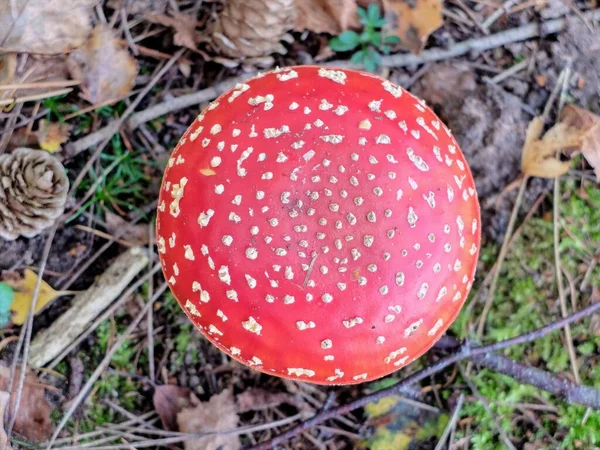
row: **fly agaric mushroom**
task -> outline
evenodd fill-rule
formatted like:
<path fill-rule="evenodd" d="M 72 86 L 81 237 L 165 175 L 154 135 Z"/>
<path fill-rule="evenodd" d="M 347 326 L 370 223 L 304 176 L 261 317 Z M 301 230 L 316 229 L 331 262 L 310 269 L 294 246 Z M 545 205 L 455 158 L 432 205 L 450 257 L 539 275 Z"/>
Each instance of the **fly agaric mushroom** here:
<path fill-rule="evenodd" d="M 401 368 L 425 353 L 454 321 L 471 288 L 480 245 L 479 206 L 471 172 L 451 132 L 424 103 L 397 85 L 365 72 L 304 66 L 269 72 L 236 86 L 208 106 L 189 128 L 173 152 L 165 172 L 158 205 L 157 242 L 163 270 L 171 290 L 190 320 L 213 344 L 239 362 L 271 375 L 321 384 L 351 384 L 376 379 Z"/>

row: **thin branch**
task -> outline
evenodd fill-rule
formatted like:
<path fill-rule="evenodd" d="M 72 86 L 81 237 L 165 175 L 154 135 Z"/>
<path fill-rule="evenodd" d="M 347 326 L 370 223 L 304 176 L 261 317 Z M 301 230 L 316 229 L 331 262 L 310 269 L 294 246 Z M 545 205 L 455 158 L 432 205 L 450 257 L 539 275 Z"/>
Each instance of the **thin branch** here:
<path fill-rule="evenodd" d="M 328 410 L 324 410 L 293 428 L 265 442 L 249 448 L 252 450 L 267 450 L 325 421 L 344 414 L 391 395 L 395 395 L 401 392 L 409 386 L 433 375 L 443 370 L 454 363 L 467 359 L 475 359 L 482 364 L 490 362 L 492 353 L 515 345 L 532 342 L 544 336 L 553 331 L 563 328 L 565 324 L 569 324 L 589 316 L 600 309 L 600 302 L 596 302 L 565 318 L 558 320 L 540 328 L 519 336 L 492 344 L 473 347 L 472 342 L 467 342 L 460 346 L 456 352 L 440 360 L 436 363 L 407 377 L 390 387 L 365 396 L 343 405 Z M 600 409 L 600 391 L 594 388 L 585 386 L 578 386 L 570 381 L 540 370 L 520 365 L 504 357 L 501 364 L 497 364 L 497 370 L 502 374 L 504 369 L 508 374 L 522 377 L 521 381 L 543 389 L 548 388 L 551 392 L 563 397 L 566 401 Z M 543 373 L 545 377 L 544 381 L 549 380 L 549 384 L 543 385 L 539 376 Z M 517 364 L 523 368 L 523 372 L 518 374 Z M 505 362 L 509 360 L 512 364 Z"/>
<path fill-rule="evenodd" d="M 445 444 L 448 438 L 458 419 L 464 400 L 464 394 L 461 393 L 452 416 L 445 429 L 434 450 L 443 450 Z"/>
<path fill-rule="evenodd" d="M 55 224 L 50 230 L 45 244 L 39 269 L 27 317 L 27 321 L 20 334 L 18 343 L 11 366 L 11 375 L 8 390 L 12 398 L 13 392 L 12 388 L 17 364 L 22 344 L 23 346 L 23 354 L 16 394 L 16 398 L 14 401 L 14 406 L 10 408 L 11 415 L 7 430 L 8 439 L 10 439 L 14 425 L 15 425 L 22 396 L 24 383 L 27 370 L 27 362 L 29 354 L 36 305 L 40 295 L 41 284 L 48 259 L 58 224 Z M 13 405 L 13 401 L 11 397 L 9 405 Z"/>

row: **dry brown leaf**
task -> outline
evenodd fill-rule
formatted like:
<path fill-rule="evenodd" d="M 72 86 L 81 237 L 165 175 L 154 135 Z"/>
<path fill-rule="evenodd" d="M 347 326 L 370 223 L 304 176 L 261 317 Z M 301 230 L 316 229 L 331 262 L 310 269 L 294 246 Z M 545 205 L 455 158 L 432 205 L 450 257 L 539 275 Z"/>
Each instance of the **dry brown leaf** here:
<path fill-rule="evenodd" d="M 43 384 L 33 372 L 29 371 L 26 374 L 22 392 L 21 400 L 14 427 L 15 432 L 35 442 L 40 442 L 49 438 L 53 430 L 53 426 L 50 417 L 52 407 L 45 397 L 45 389 Z M 10 376 L 10 369 L 4 366 L 0 366 L 0 391 L 7 392 Z M 12 407 L 14 405 L 18 383 L 13 384 Z M 19 369 L 17 369 L 16 374 L 17 380 L 19 375 Z"/>
<path fill-rule="evenodd" d="M 82 81 L 82 96 L 92 104 L 98 104 L 108 100 L 125 96 L 133 88 L 138 69 L 136 61 L 129 53 L 122 41 L 115 36 L 113 30 L 103 24 L 96 26 L 84 45 L 70 55 L 67 64 L 73 77 Z"/>
<path fill-rule="evenodd" d="M 10 398 L 10 394 L 5 391 L 0 391 L 0 449 L 5 450 L 12 450 L 5 430 L 4 421 L 5 412 L 9 402 Z"/>
<path fill-rule="evenodd" d="M 196 18 L 180 12 L 171 11 L 170 16 L 154 12 L 145 14 L 145 19 L 151 22 L 160 24 L 174 29 L 175 33 L 174 38 L 174 42 L 176 45 L 186 47 L 195 51 L 201 36 L 196 30 L 198 23 Z"/>
<path fill-rule="evenodd" d="M 581 132 L 574 127 L 571 127 L 563 123 L 558 123 L 553 127 L 540 139 L 544 125 L 542 118 L 538 116 L 531 121 L 526 132 L 525 142 L 523 147 L 521 164 L 522 172 L 528 175 L 546 178 L 553 178 L 562 175 L 568 171 L 570 163 L 561 161 L 555 157 L 558 150 L 571 147 L 578 146 L 581 141 Z"/>
<path fill-rule="evenodd" d="M 569 126 L 576 128 L 582 132 L 582 137 L 580 150 L 587 161 L 594 169 L 598 181 L 600 184 L 600 116 L 589 111 L 572 105 L 567 105 L 563 111 L 561 122 Z"/>
<path fill-rule="evenodd" d="M 229 388 L 219 394 L 211 397 L 208 402 L 199 402 L 195 407 L 183 409 L 177 416 L 177 421 L 179 425 L 179 431 L 189 433 L 199 433 L 204 431 L 208 431 L 234 428 L 238 426 L 239 419 L 236 413 L 236 407 L 232 392 Z M 185 450 L 236 450 L 240 448 L 240 443 L 238 437 L 233 434 L 225 434 L 221 435 L 215 434 L 197 439 L 189 440 L 185 442 Z"/>
<path fill-rule="evenodd" d="M 105 213 L 106 230 L 113 234 L 126 228 L 121 238 L 136 245 L 144 246 L 148 244 L 149 240 L 149 228 L 147 224 L 138 224 L 132 225 L 120 216 L 107 210 Z"/>
<path fill-rule="evenodd" d="M 419 54 L 423 49 L 430 34 L 443 25 L 442 10 L 442 2 L 439 0 L 383 0 L 386 23 L 387 23 L 386 30 L 389 34 L 398 36 L 401 40 L 399 46 L 415 54 Z"/>
<path fill-rule="evenodd" d="M 0 48 L 6 51 L 51 54 L 56 54 L 70 51 L 82 45 L 91 30 L 91 16 L 93 8 L 99 0 L 0 0 Z"/>
<path fill-rule="evenodd" d="M 68 141 L 73 126 L 65 123 L 51 122 L 41 118 L 38 132 L 37 133 L 38 141 L 40 148 L 49 152 L 52 153 L 62 150 L 61 145 Z"/>
<path fill-rule="evenodd" d="M 156 387 L 153 397 L 153 403 L 156 411 L 161 419 L 164 429 L 171 431 L 178 431 L 177 419 L 177 415 L 182 409 L 190 406 L 190 395 L 191 391 L 187 388 L 174 385 L 161 385 Z"/>
<path fill-rule="evenodd" d="M 357 11 L 357 5 L 355 0 L 297 0 L 296 4 L 297 12 L 297 17 L 294 29 L 297 31 L 309 30 L 318 33 L 329 33 L 335 35 L 354 27 L 358 26 Z"/>

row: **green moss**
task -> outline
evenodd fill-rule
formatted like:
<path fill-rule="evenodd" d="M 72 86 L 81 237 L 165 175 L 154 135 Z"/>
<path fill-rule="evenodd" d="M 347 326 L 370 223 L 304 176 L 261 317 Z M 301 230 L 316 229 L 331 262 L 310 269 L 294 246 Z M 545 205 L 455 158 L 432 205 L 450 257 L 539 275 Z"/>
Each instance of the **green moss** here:
<path fill-rule="evenodd" d="M 500 341 L 525 333 L 556 320 L 561 315 L 557 292 L 554 259 L 552 215 L 548 214 L 543 218 L 532 218 L 525 225 L 520 235 L 511 246 L 503 265 L 484 337 L 486 342 Z M 548 394 L 486 369 L 471 371 L 471 379 L 481 394 L 490 401 L 490 408 L 504 431 L 513 438 L 515 443 L 540 442 L 544 437 L 543 433 L 525 421 L 514 420 L 517 413 L 511 403 L 538 403 L 541 397 L 558 408 L 558 420 L 552 420 L 550 414 L 537 414 L 546 428 L 565 449 L 592 448 L 600 443 L 600 413 L 589 414 L 586 423 L 581 425 L 586 412 L 586 407 L 568 405 Z M 571 179 L 562 183 L 563 199 L 560 205 L 561 222 L 569 230 L 561 230 L 560 239 L 561 266 L 573 277 L 579 276 L 577 288 L 600 239 L 600 190 L 590 184 L 581 189 Z M 571 365 L 561 332 L 554 332 L 532 343 L 509 348 L 503 354 L 513 359 L 564 376 L 570 376 Z M 599 349 L 600 337 L 590 333 L 590 318 L 571 325 L 571 331 L 583 383 L 600 387 Z M 504 449 L 491 419 L 479 402 L 466 402 L 460 416 L 472 418 L 471 449 Z M 483 306 L 479 303 L 471 309 L 465 307 L 451 328 L 460 337 L 470 337 Z M 496 261 L 498 248 L 491 246 L 482 248 L 480 261 L 488 268 Z M 600 271 L 597 266 L 591 275 L 589 284 L 600 282 Z M 567 303 L 571 311 L 571 300 L 568 296 Z M 586 297 L 579 299 L 579 309 L 583 302 Z"/>

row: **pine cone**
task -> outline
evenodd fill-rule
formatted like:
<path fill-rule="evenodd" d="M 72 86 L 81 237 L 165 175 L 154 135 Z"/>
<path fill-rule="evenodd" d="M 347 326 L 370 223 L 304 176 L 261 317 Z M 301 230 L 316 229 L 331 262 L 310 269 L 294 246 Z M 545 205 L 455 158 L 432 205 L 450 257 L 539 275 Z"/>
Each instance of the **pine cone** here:
<path fill-rule="evenodd" d="M 231 58 L 254 58 L 266 56 L 275 53 L 286 53 L 285 47 L 279 41 L 291 37 L 286 33 L 294 27 L 296 11 L 295 0 L 226 0 L 224 8 L 219 14 L 211 30 L 212 42 L 217 52 L 224 56 Z"/>
<path fill-rule="evenodd" d="M 63 213 L 69 187 L 69 182 L 64 169 L 60 162 L 46 151 L 36 150 L 28 148 L 18 148 L 11 153 L 0 155 L 0 237 L 9 240 L 14 240 L 20 236 L 31 237 L 35 236 L 48 227 Z"/>

